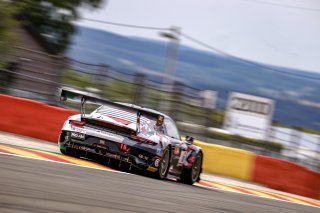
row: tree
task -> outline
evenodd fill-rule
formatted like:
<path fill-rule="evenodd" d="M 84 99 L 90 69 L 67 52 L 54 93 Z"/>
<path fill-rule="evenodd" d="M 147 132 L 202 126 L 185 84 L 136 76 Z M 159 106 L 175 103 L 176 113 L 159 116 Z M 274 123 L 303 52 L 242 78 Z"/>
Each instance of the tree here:
<path fill-rule="evenodd" d="M 79 8 L 82 7 L 98 8 L 105 1 L 103 0 L 36 0 L 15 0 L 14 3 L 18 9 L 18 13 L 25 25 L 33 26 L 46 40 L 50 44 L 51 44 L 56 53 L 62 53 L 66 50 L 70 43 L 70 39 L 72 35 L 75 31 L 75 28 L 72 22 L 79 18 Z"/>
<path fill-rule="evenodd" d="M 12 18 L 13 11 L 14 11 L 12 6 L 7 2 L 0 0 L 0 27 L 0 68 L 4 66 L 3 55 L 9 51 L 9 47 L 14 43 L 15 39 L 11 29 L 14 24 L 14 20 Z"/>

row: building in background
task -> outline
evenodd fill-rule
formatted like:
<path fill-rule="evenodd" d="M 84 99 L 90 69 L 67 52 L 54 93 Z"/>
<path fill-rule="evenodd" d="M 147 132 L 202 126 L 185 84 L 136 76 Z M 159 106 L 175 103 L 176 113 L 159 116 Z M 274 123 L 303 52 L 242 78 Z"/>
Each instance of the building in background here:
<path fill-rule="evenodd" d="M 217 92 L 215 91 L 209 90 L 205 90 L 200 92 L 200 95 L 203 99 L 201 106 L 205 108 L 211 109 L 215 109 L 216 107 L 217 96 Z"/>

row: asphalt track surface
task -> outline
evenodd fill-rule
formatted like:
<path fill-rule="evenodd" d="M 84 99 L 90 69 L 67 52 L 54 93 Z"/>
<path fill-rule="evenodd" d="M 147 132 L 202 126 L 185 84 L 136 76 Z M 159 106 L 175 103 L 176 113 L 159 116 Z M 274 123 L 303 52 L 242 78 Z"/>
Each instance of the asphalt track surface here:
<path fill-rule="evenodd" d="M 258 213 L 271 212 L 286 213 L 293 212 L 319 212 L 319 208 L 256 197 L 186 185 L 169 180 L 162 181 L 143 176 L 88 168 L 20 157 L 0 154 L 0 213 L 13 212 L 114 212 L 225 212 L 238 213 L 260 212 Z"/>

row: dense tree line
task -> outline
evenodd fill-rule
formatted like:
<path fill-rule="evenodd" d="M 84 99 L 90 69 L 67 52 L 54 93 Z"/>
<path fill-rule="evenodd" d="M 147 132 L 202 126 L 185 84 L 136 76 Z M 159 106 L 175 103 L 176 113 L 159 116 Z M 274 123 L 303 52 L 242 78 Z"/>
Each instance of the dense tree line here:
<path fill-rule="evenodd" d="M 15 24 L 13 19 L 12 18 L 14 10 L 7 1 L 0 0 L 0 26 L 0 69 L 3 65 L 4 67 L 4 62 L 2 59 L 2 55 L 6 53 L 8 50 L 10 46 L 14 41 L 14 35 L 12 31 L 12 26 Z"/>
<path fill-rule="evenodd" d="M 19 18 L 22 23 L 26 25 L 31 26 L 38 31 L 40 35 L 45 38 L 46 41 L 52 45 L 56 53 L 62 53 L 66 50 L 70 43 L 70 38 L 75 31 L 75 28 L 72 22 L 79 18 L 79 9 L 81 8 L 88 7 L 94 9 L 100 7 L 105 0 L 66 0 L 68 1 L 60 0 L 10 0 L 0 0 L 0 16 L 1 20 L 0 25 L 0 51 L 4 51 L 5 49 L 3 45 L 6 41 L 10 40 L 12 36 L 10 30 L 12 23 L 11 19 L 13 15 Z"/>

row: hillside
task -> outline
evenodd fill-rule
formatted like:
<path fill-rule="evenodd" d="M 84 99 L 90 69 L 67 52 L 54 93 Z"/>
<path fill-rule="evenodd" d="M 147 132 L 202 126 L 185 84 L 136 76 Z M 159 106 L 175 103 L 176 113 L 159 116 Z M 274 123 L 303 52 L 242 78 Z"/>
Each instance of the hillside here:
<path fill-rule="evenodd" d="M 320 129 L 320 74 L 304 71 L 266 65 L 248 63 L 244 60 L 237 60 L 210 52 L 202 51 L 185 46 L 181 46 L 179 50 L 179 55 L 176 74 L 177 79 L 195 87 L 205 89 L 211 89 L 219 91 L 219 100 L 218 107 L 223 108 L 228 91 L 236 91 L 271 98 L 277 101 L 274 119 L 286 124 L 305 127 L 315 129 Z M 78 32 L 73 39 L 73 44 L 67 53 L 69 57 L 85 62 L 97 64 L 109 64 L 117 69 L 127 72 L 141 72 L 141 68 L 148 69 L 148 77 L 161 82 L 161 78 L 156 75 L 152 75 L 152 73 L 162 73 L 165 61 L 167 43 L 155 40 L 133 37 L 126 37 L 103 31 L 81 27 L 78 27 Z"/>

